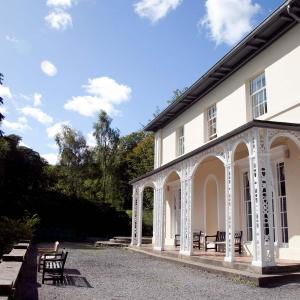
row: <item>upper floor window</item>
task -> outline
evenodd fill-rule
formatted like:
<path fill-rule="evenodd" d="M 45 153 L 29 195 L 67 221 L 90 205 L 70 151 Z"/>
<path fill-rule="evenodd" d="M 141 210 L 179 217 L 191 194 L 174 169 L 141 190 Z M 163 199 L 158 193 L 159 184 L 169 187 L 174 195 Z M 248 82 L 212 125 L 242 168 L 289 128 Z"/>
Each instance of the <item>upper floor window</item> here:
<path fill-rule="evenodd" d="M 263 73 L 259 75 L 254 79 L 250 81 L 250 93 L 252 104 L 252 111 L 253 117 L 254 119 L 266 113 L 267 113 L 267 105 L 266 86 L 265 73 Z"/>
<path fill-rule="evenodd" d="M 184 146 L 184 127 L 180 127 L 178 130 L 178 154 L 179 156 L 184 154 L 185 151 Z"/>
<path fill-rule="evenodd" d="M 214 104 L 214 105 L 208 108 L 207 113 L 207 122 L 208 136 L 208 140 L 211 140 L 217 137 L 217 111 L 216 104 Z"/>

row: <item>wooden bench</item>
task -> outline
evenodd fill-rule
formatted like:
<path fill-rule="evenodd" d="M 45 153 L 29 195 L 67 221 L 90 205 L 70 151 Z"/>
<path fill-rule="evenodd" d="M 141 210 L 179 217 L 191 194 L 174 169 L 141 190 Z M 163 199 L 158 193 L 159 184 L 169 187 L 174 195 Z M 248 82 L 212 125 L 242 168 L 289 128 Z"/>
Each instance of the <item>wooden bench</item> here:
<path fill-rule="evenodd" d="M 217 252 L 220 252 L 222 248 L 224 249 L 226 245 L 226 232 L 222 231 L 217 231 L 217 234 L 215 235 L 209 236 L 205 236 L 205 251 L 207 251 L 209 249 L 213 249 Z M 242 252 L 242 231 L 241 231 L 234 233 L 234 247 L 236 253 L 237 251 L 240 255 Z M 207 246 L 210 244 L 214 244 L 213 245 L 212 247 Z M 214 238 L 214 240 L 212 241 L 208 239 Z"/>
<path fill-rule="evenodd" d="M 64 268 L 67 256 L 68 256 L 68 252 L 61 252 L 63 253 L 51 254 L 44 254 L 43 265 L 42 283 L 43 283 L 48 280 L 59 280 L 62 284 L 63 280 Z M 50 277 L 45 278 L 48 273 Z"/>
<path fill-rule="evenodd" d="M 193 232 L 193 247 L 197 247 L 199 250 L 200 248 L 201 241 L 202 231 L 198 232 Z M 175 241 L 174 239 L 175 247 L 181 246 L 180 245 L 180 234 L 175 234 Z"/>

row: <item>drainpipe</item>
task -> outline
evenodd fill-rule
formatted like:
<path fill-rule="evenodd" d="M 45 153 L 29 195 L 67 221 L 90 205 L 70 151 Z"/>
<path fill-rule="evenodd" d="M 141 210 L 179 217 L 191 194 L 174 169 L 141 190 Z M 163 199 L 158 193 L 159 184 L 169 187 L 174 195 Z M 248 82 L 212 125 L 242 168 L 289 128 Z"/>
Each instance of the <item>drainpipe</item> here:
<path fill-rule="evenodd" d="M 300 19 L 297 15 L 292 12 L 291 2 L 294 0 L 290 0 L 289 2 L 288 0 L 287 7 L 287 11 L 290 16 L 295 20 L 300 23 Z"/>

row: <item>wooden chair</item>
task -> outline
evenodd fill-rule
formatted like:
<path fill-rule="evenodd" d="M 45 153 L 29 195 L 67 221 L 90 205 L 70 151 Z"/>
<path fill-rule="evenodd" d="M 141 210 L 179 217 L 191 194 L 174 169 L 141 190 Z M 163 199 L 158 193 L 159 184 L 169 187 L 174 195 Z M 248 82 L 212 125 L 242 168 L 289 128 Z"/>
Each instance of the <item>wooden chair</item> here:
<path fill-rule="evenodd" d="M 200 251 L 201 242 L 202 232 L 201 230 L 198 232 L 194 232 L 193 235 L 193 247 L 195 247 L 199 249 Z"/>
<path fill-rule="evenodd" d="M 175 244 L 175 248 L 176 247 L 180 246 L 180 234 L 175 234 L 175 242 L 174 240 Z"/>
<path fill-rule="evenodd" d="M 64 269 L 65 264 L 68 254 L 68 252 L 60 252 L 62 253 L 53 254 L 49 254 L 51 255 L 45 254 L 44 257 L 43 264 L 42 283 L 44 284 L 45 281 L 50 280 L 58 280 L 62 283 L 63 283 Z M 50 277 L 46 277 L 46 274 L 49 274 Z"/>
<path fill-rule="evenodd" d="M 242 252 L 242 237 L 243 231 L 238 231 L 240 232 L 236 232 L 234 236 L 234 242 L 235 252 L 238 252 L 240 255 Z"/>
<path fill-rule="evenodd" d="M 45 254 L 49 255 L 52 254 L 52 255 L 57 253 L 59 248 L 59 243 L 57 240 L 54 244 L 54 246 L 49 248 L 39 248 L 37 249 L 38 255 L 38 272 L 40 272 L 41 267 L 43 263 L 44 256 Z"/>
<path fill-rule="evenodd" d="M 205 239 L 204 244 L 205 251 L 212 249 L 216 252 L 219 250 L 219 246 L 222 245 L 224 245 L 226 241 L 226 232 L 222 231 L 217 231 L 216 235 L 207 235 L 203 238 Z M 209 244 L 212 244 L 212 246 L 209 246 Z"/>

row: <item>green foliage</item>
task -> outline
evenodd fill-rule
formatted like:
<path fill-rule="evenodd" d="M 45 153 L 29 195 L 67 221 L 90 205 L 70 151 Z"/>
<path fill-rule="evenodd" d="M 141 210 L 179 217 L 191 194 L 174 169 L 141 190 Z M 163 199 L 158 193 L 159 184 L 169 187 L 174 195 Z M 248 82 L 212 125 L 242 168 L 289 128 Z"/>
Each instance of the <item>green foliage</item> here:
<path fill-rule="evenodd" d="M 39 224 L 40 220 L 37 214 L 32 215 L 27 211 L 25 211 L 25 216 L 21 219 L 15 219 L 9 218 L 5 216 L 0 217 L 0 257 L 4 253 L 6 253 L 10 251 L 14 244 L 18 242 L 19 240 L 24 239 L 32 240 L 37 225 Z"/>
<path fill-rule="evenodd" d="M 183 89 L 177 89 L 173 91 L 173 95 L 172 98 L 167 101 L 168 104 L 170 104 L 174 102 L 179 99 L 180 96 L 185 93 L 188 89 L 188 87 L 184 87 Z"/>
<path fill-rule="evenodd" d="M 3 75 L 4 74 L 0 73 L 0 85 L 4 84 L 3 83 Z M 0 126 L 2 121 L 4 119 L 4 115 L 0 112 Z M 3 99 L 0 95 L 0 105 L 4 104 L 3 103 Z M 3 136 L 3 132 L 0 128 L 0 137 L 1 137 Z"/>

